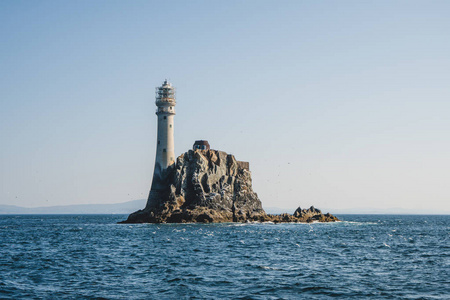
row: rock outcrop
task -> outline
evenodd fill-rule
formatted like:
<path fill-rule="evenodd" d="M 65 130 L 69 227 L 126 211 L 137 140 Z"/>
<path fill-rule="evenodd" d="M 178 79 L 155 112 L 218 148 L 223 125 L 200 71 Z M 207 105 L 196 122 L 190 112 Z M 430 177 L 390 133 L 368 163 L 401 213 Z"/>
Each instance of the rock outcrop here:
<path fill-rule="evenodd" d="M 249 163 L 237 161 L 234 156 L 221 151 L 211 150 L 190 150 L 178 157 L 175 165 L 168 169 L 166 188 L 156 191 L 152 189 L 145 209 L 132 213 L 124 223 L 148 223 L 227 222 L 265 221 L 280 222 L 307 222 L 318 221 L 323 222 L 336 221 L 337 218 L 329 214 L 324 215 L 318 210 L 313 207 L 307 210 L 298 208 L 293 215 L 286 214 L 278 215 L 270 215 L 266 214 L 257 195 L 253 190 Z"/>
<path fill-rule="evenodd" d="M 320 222 L 332 222 L 339 221 L 339 219 L 329 213 L 324 214 L 318 209 L 314 208 L 312 205 L 309 209 L 301 209 L 299 206 L 296 210 L 293 215 L 288 214 L 286 213 L 278 215 L 269 215 L 268 214 L 270 221 L 277 223 L 282 222 L 294 222 L 309 223 L 317 221 Z"/>

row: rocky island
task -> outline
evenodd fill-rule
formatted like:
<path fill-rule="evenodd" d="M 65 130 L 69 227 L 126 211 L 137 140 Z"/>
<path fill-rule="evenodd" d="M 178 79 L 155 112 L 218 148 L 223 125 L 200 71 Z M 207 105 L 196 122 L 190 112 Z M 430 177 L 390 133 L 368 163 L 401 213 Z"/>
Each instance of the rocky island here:
<path fill-rule="evenodd" d="M 166 170 L 164 187 L 156 191 L 152 189 L 145 209 L 132 213 L 124 223 L 176 223 L 199 222 L 207 223 L 212 222 L 249 222 L 253 221 L 266 222 L 330 222 L 339 221 L 336 217 L 328 213 L 324 214 L 318 209 L 311 207 L 307 209 L 298 208 L 293 214 L 270 215 L 265 213 L 260 200 L 252 188 L 252 181 L 248 162 L 237 161 L 233 155 L 220 151 L 208 149 L 194 149 L 179 156 L 174 164 Z"/>
<path fill-rule="evenodd" d="M 298 208 L 293 215 L 288 214 L 272 215 L 266 214 L 258 197 L 252 188 L 252 181 L 248 162 L 237 161 L 233 155 L 220 151 L 210 149 L 209 143 L 204 140 L 199 140 L 194 143 L 193 149 L 181 155 L 175 161 L 174 140 L 174 121 L 176 101 L 175 96 L 175 89 L 166 79 L 162 85 L 156 88 L 157 144 L 155 164 L 151 188 L 147 203 L 145 208 L 131 214 L 123 223 L 154 223 L 219 222 L 245 222 L 249 221 L 272 222 L 331 222 L 339 220 L 330 214 L 322 214 L 320 210 L 314 208 L 304 209 Z"/>

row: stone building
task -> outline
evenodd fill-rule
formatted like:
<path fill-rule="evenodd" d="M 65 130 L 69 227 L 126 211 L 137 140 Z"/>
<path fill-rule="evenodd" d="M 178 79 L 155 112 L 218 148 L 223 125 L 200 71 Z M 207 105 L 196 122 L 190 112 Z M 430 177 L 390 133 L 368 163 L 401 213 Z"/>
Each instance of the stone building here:
<path fill-rule="evenodd" d="M 193 150 L 199 149 L 200 150 L 209 150 L 210 148 L 210 144 L 205 140 L 196 140 L 193 146 Z"/>

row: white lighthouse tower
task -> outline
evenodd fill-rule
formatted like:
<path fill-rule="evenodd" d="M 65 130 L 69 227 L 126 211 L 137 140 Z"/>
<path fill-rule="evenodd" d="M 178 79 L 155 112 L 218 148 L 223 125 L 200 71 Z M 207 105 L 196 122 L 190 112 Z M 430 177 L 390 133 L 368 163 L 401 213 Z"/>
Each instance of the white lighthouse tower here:
<path fill-rule="evenodd" d="M 174 120 L 176 100 L 175 97 L 175 89 L 166 79 L 162 85 L 162 86 L 156 88 L 156 101 L 155 101 L 157 108 L 156 113 L 158 122 L 157 127 L 157 144 L 155 165 L 152 184 L 147 205 L 147 207 L 156 204 L 167 186 L 167 181 L 168 169 L 175 163 L 174 142 Z"/>

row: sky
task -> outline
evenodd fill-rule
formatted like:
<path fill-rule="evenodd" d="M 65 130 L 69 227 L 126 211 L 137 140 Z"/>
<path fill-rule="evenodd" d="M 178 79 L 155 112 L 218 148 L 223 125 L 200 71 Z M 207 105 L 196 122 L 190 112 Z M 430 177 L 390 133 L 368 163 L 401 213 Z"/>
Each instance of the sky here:
<path fill-rule="evenodd" d="M 450 1 L 143 1 L 5 1 L 0 1 L 0 203 L 27 207 L 95 203 L 117 203 L 147 197 L 152 177 L 156 148 L 155 88 L 168 78 L 177 89 L 177 103 L 174 129 L 176 155 L 187 152 L 198 139 L 207 139 L 213 148 L 233 154 L 238 160 L 249 161 L 254 187 L 265 207 L 295 208 L 313 206 L 330 209 L 401 209 L 450 213 L 450 17 Z"/>

